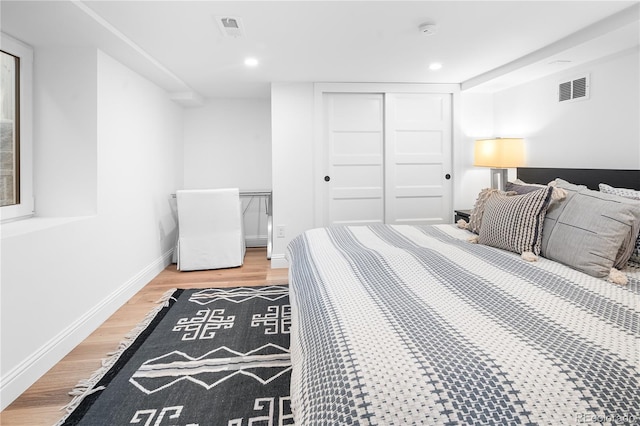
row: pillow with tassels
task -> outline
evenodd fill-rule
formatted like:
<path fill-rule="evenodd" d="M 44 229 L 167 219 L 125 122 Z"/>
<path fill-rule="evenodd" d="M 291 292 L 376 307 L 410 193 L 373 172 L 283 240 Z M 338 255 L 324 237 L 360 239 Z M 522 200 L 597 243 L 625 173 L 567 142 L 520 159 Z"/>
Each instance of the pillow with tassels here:
<path fill-rule="evenodd" d="M 517 194 L 514 192 L 504 192 L 497 189 L 486 188 L 481 190 L 474 204 L 474 206 L 470 213 L 468 224 L 463 224 L 464 228 L 476 234 L 479 234 L 481 228 L 485 206 L 487 199 L 494 194 L 502 194 L 506 196 Z"/>
<path fill-rule="evenodd" d="M 617 284 L 627 284 L 627 279 L 618 270 L 625 267 L 634 249 L 634 244 L 640 229 L 640 201 L 594 191 L 582 186 L 575 185 L 560 179 L 556 179 L 556 185 L 567 191 L 566 199 L 552 205 L 547 212 L 544 225 L 541 250 L 542 256 L 559 262 L 596 277 L 609 279 Z"/>
<path fill-rule="evenodd" d="M 522 258 L 529 261 L 535 261 L 540 253 L 540 246 L 545 215 L 551 199 L 553 187 L 547 186 L 538 190 L 521 195 L 508 196 L 498 192 L 493 193 L 486 199 L 481 227 L 479 234 L 479 243 L 507 250 L 521 254 Z"/>

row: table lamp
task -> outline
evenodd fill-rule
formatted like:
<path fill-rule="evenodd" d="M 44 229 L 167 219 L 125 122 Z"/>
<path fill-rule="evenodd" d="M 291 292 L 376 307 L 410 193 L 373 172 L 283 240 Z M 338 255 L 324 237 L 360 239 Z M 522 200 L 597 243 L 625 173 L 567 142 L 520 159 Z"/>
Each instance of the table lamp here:
<path fill-rule="evenodd" d="M 492 139 L 486 139 L 476 140 L 475 145 L 474 166 L 487 167 L 491 167 L 491 188 L 504 191 L 506 183 L 508 179 L 508 168 L 524 166 L 524 143 L 522 138 L 494 138 Z"/>

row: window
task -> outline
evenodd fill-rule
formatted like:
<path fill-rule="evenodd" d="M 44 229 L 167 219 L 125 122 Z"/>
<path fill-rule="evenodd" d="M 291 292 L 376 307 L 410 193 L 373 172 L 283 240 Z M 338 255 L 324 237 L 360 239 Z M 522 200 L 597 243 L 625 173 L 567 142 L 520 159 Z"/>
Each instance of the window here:
<path fill-rule="evenodd" d="M 27 45 L 0 32 L 0 218 L 3 222 L 33 215 L 33 206 L 32 133 L 32 76 L 33 50 Z"/>
<path fill-rule="evenodd" d="M 20 127 L 19 114 L 19 82 L 20 58 L 0 50 L 0 207 L 20 204 L 19 165 L 19 151 L 20 143 L 19 131 Z"/>

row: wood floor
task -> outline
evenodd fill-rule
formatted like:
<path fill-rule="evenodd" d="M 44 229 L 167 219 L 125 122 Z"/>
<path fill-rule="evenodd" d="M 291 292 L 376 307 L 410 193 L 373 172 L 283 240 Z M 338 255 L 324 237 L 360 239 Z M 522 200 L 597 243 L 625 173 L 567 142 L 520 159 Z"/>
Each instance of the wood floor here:
<path fill-rule="evenodd" d="M 170 265 L 126 303 L 94 332 L 1 413 L 0 422 L 2 426 L 24 425 L 33 426 L 43 425 L 50 426 L 56 423 L 65 413 L 60 409 L 70 402 L 71 398 L 67 393 L 81 380 L 90 377 L 93 372 L 99 368 L 107 353 L 115 349 L 126 334 L 135 327 L 156 304 L 156 302 L 164 293 L 173 288 L 193 288 L 232 287 L 243 285 L 287 284 L 288 280 L 288 269 L 270 269 L 270 261 L 266 259 L 266 249 L 250 248 L 246 253 L 244 266 L 237 268 L 219 270 L 188 272 L 179 272 L 174 265 Z"/>

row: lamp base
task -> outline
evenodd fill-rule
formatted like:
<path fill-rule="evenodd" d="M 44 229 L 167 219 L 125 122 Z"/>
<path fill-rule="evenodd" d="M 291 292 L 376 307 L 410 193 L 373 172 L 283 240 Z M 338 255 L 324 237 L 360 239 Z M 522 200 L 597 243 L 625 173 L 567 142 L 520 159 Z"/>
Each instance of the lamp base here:
<path fill-rule="evenodd" d="M 491 168 L 491 189 L 498 189 L 505 192 L 506 183 L 508 180 L 508 169 L 504 168 Z"/>

